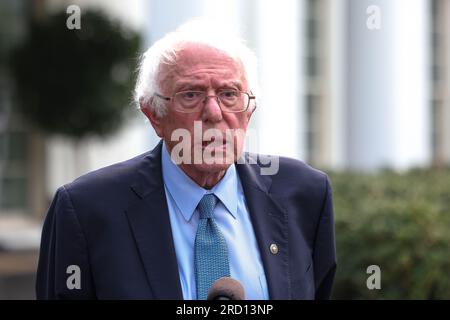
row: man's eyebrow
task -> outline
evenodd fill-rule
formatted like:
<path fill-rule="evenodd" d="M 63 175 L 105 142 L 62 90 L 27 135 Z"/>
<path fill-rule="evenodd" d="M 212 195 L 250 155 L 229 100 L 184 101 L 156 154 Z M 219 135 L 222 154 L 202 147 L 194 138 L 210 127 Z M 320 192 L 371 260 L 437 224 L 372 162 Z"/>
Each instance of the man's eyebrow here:
<path fill-rule="evenodd" d="M 180 81 L 176 83 L 174 89 L 177 91 L 181 89 L 181 90 L 188 89 L 206 89 L 208 86 L 204 81 L 188 80 L 184 81 Z M 241 81 L 224 81 L 218 83 L 218 87 L 221 88 L 233 88 L 233 87 L 237 88 L 241 90 L 243 86 Z"/>
<path fill-rule="evenodd" d="M 220 87 L 236 87 L 240 89 L 242 88 L 242 83 L 239 81 L 225 81 L 227 82 L 223 82 Z"/>

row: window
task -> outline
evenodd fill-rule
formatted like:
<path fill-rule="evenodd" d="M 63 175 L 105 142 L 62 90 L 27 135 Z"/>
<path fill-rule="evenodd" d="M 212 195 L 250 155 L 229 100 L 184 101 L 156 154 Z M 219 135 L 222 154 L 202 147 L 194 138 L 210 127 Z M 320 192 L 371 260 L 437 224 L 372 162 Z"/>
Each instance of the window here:
<path fill-rule="evenodd" d="M 0 133 L 0 214 L 7 212 L 27 211 L 28 204 L 27 199 L 28 192 L 27 187 L 28 183 L 27 178 L 27 135 L 23 132 L 6 131 L 8 132 Z"/>

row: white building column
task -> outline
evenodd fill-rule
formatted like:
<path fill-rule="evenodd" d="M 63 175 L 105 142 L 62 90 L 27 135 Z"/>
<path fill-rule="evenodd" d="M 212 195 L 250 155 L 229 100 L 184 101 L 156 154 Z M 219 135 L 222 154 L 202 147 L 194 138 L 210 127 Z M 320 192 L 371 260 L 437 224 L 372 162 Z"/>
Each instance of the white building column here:
<path fill-rule="evenodd" d="M 429 52 L 428 0 L 349 0 L 348 83 L 347 154 L 349 167 L 357 169 L 374 169 L 382 167 L 391 167 L 399 169 L 429 164 L 431 153 L 430 139 L 429 84 Z M 379 9 L 381 20 L 380 29 L 370 30 L 366 23 L 374 11 L 365 12 L 370 5 Z"/>
<path fill-rule="evenodd" d="M 328 100 L 330 111 L 329 119 L 330 127 L 326 131 L 329 142 L 329 156 L 327 166 L 332 169 L 339 170 L 345 168 L 347 159 L 346 154 L 346 146 L 347 110 L 346 106 L 347 100 L 347 81 L 342 81 L 346 78 L 348 48 L 347 44 L 348 38 L 348 0 L 329 0 L 330 22 L 328 26 L 328 33 L 330 34 L 329 49 L 330 61 L 329 66 L 330 82 L 330 96 Z"/>
<path fill-rule="evenodd" d="M 258 152 L 269 154 L 281 155 L 298 158 L 305 158 L 304 149 L 305 149 L 304 136 L 302 89 L 301 84 L 302 66 L 299 48 L 303 39 L 302 31 L 301 14 L 302 1 L 294 0 L 288 0 L 276 2 L 269 0 L 262 0 L 257 2 L 255 17 L 256 21 L 255 36 L 259 65 L 261 92 L 261 101 L 255 115 L 258 138 Z"/>
<path fill-rule="evenodd" d="M 441 10 L 439 19 L 440 39 L 439 57 L 438 57 L 442 70 L 439 70 L 440 77 L 438 86 L 435 90 L 435 94 L 438 99 L 442 109 L 441 129 L 442 129 L 441 135 L 442 143 L 438 152 L 439 159 L 436 159 L 438 164 L 450 164 L 450 94 L 449 90 L 450 86 L 450 12 L 450 1 L 445 0 L 441 1 L 439 9 Z"/>

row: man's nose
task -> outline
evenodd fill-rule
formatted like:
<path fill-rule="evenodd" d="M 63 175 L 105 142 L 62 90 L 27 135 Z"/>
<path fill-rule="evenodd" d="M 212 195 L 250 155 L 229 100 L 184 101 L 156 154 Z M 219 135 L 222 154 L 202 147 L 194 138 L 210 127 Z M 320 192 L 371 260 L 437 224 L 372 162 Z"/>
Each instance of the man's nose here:
<path fill-rule="evenodd" d="M 203 111 L 202 116 L 203 121 L 208 121 L 217 122 L 222 120 L 222 111 L 220 107 L 220 102 L 218 98 L 218 97 L 213 94 L 206 96 L 205 98 Z"/>

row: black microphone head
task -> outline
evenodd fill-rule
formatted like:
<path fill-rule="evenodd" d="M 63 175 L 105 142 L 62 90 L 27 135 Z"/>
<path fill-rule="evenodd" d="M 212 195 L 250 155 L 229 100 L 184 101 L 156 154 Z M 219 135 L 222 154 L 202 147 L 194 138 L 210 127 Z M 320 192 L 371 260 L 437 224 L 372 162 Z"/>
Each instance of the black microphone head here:
<path fill-rule="evenodd" d="M 245 300 L 245 294 L 244 289 L 240 282 L 232 278 L 228 277 L 222 277 L 214 282 L 208 292 L 207 300 Z"/>

